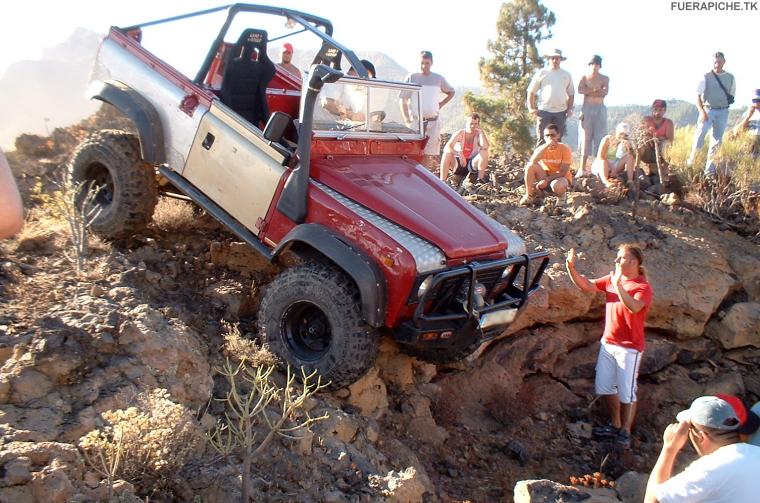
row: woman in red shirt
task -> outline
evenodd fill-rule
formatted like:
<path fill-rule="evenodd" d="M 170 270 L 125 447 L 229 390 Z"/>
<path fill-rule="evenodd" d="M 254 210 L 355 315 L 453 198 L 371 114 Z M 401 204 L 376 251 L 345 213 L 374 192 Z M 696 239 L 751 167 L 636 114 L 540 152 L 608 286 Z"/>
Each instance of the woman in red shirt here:
<path fill-rule="evenodd" d="M 581 290 L 590 292 L 601 291 L 606 295 L 606 311 L 604 332 L 597 364 L 595 386 L 597 395 L 604 396 L 610 415 L 610 424 L 599 428 L 593 428 L 596 437 L 611 437 L 624 446 L 630 446 L 630 433 L 636 409 L 636 394 L 638 371 L 645 345 L 644 326 L 653 295 L 643 267 L 643 254 L 640 248 L 630 244 L 620 245 L 615 261 L 615 269 L 607 275 L 591 281 L 575 270 L 575 249 L 568 251 L 566 266 L 572 282 Z"/>

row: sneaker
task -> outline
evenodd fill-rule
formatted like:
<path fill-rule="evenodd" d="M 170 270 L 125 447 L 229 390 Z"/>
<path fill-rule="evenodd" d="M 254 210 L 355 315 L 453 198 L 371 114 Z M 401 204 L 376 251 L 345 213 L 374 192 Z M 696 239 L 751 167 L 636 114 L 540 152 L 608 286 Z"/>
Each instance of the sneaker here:
<path fill-rule="evenodd" d="M 631 441 L 630 433 L 622 429 L 620 429 L 615 437 L 614 436 L 615 443 L 626 449 L 630 447 Z"/>
<path fill-rule="evenodd" d="M 607 425 L 593 428 L 592 431 L 594 437 L 601 437 L 608 438 L 617 437 L 622 430 L 610 424 Z"/>

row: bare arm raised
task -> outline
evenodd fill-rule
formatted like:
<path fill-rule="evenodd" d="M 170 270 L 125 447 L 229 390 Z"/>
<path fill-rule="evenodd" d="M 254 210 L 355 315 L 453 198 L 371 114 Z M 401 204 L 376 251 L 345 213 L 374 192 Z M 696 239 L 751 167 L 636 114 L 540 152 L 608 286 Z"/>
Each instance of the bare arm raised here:
<path fill-rule="evenodd" d="M 571 248 L 568 252 L 566 260 L 566 268 L 574 285 L 583 291 L 593 292 L 597 291 L 595 284 L 583 275 L 577 272 L 575 265 L 576 256 L 574 248 Z"/>

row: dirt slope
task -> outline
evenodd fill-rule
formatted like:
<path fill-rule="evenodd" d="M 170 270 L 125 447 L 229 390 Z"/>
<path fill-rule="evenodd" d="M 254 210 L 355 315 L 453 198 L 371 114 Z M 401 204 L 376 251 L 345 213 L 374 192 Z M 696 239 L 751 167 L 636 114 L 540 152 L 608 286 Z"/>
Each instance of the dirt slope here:
<path fill-rule="evenodd" d="M 759 246 L 688 209 L 649 199 L 640 202 L 634 218 L 630 205 L 581 182 L 564 205 L 549 197 L 539 208 L 519 208 L 519 162 L 504 158 L 496 168 L 495 183 L 465 195 L 474 205 L 524 236 L 530 249 L 548 249 L 554 258 L 541 289 L 516 326 L 470 361 L 446 367 L 431 366 L 399 353 L 391 341 L 384 341 L 376 366 L 361 381 L 346 389 L 318 396 L 311 410 L 331 415 L 302 441 L 279 440 L 255 465 L 257 501 L 511 501 L 514 484 L 521 479 L 546 478 L 566 482 L 568 477 L 602 470 L 614 479 L 630 470 L 648 472 L 658 452 L 660 432 L 678 410 L 699 394 L 719 391 L 740 394 L 748 401 L 760 399 L 758 307 L 760 291 Z M 212 370 L 222 362 L 223 320 L 240 324 L 242 333 L 254 336 L 259 294 L 278 269 L 261 263 L 212 219 L 187 205 L 162 201 L 152 227 L 128 242 L 106 243 L 95 240 L 84 274 L 77 278 L 66 255 L 70 249 L 66 227 L 56 224 L 28 194 L 40 179 L 43 195 L 65 162 L 74 140 L 15 153 L 9 157 L 33 208 L 26 229 L 18 238 L 2 243 L 0 254 L 0 453 L 0 501 L 94 501 L 104 497 L 102 480 L 75 450 L 77 439 L 100 424 L 101 412 L 126 407 L 141 389 L 164 388 L 206 427 L 224 412 L 210 397 L 224 392 L 224 383 Z M 641 370 L 640 410 L 630 451 L 590 439 L 590 427 L 602 418 L 600 404 L 593 400 L 593 368 L 602 321 L 602 301 L 573 289 L 563 269 L 563 256 L 571 246 L 581 252 L 579 269 L 592 276 L 608 272 L 617 244 L 629 241 L 643 245 L 655 293 L 647 335 L 649 344 Z M 178 474 L 163 493 L 151 495 L 155 501 L 238 501 L 239 478 L 207 448 Z M 144 494 L 143 488 L 124 486 L 124 494 Z"/>

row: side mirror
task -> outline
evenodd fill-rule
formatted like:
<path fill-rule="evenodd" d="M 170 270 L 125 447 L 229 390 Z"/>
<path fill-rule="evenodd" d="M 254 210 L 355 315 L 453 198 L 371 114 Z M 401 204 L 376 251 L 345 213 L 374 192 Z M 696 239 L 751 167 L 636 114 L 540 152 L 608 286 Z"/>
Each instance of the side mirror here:
<path fill-rule="evenodd" d="M 285 113 L 280 111 L 277 111 L 272 113 L 263 131 L 263 136 L 268 140 L 274 143 L 278 143 L 281 140 L 284 133 L 291 120 L 290 116 Z"/>

